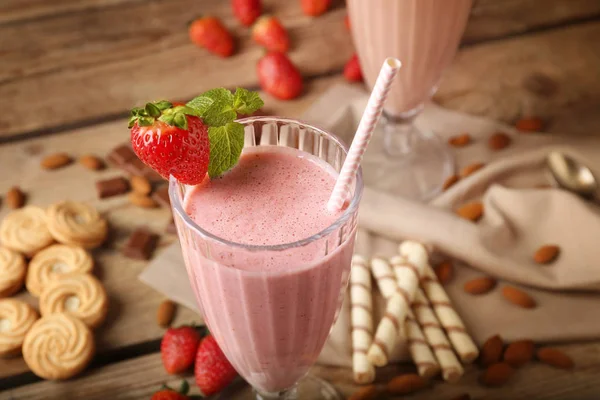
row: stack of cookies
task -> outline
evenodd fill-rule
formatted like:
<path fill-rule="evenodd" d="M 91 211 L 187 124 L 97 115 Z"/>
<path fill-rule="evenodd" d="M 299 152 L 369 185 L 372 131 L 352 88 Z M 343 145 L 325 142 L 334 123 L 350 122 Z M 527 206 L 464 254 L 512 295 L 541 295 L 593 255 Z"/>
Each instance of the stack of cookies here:
<path fill-rule="evenodd" d="M 99 247 L 105 241 L 108 231 L 108 225 L 95 208 L 84 203 L 69 201 L 63 201 L 52 205 L 45 210 L 34 205 L 21 208 L 8 214 L 0 224 L 0 356 L 5 357 L 22 353 L 26 363 L 36 375 L 46 379 L 67 379 L 82 371 L 92 359 L 95 347 L 92 331 L 104 321 L 108 310 L 108 299 L 105 289 L 98 279 L 91 275 L 94 263 L 89 250 Z M 41 318 L 35 309 L 21 300 L 6 298 L 18 292 L 25 285 L 31 296 L 39 298 L 39 308 Z"/>

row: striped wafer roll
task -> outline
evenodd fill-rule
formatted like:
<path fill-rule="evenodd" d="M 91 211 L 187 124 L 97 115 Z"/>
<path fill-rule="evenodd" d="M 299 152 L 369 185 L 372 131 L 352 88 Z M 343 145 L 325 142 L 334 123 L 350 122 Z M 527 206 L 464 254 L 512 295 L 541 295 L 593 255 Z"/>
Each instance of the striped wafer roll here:
<path fill-rule="evenodd" d="M 379 290 L 384 298 L 388 299 L 396 292 L 398 287 L 395 275 L 388 261 L 382 258 L 378 257 L 371 258 L 371 271 L 373 275 L 376 280 Z"/>
<path fill-rule="evenodd" d="M 383 64 L 354 137 L 344 163 L 342 167 L 327 206 L 328 210 L 332 212 L 342 209 L 350 190 L 350 186 L 354 179 L 360 165 L 364 153 L 372 136 L 373 132 L 382 112 L 384 103 L 386 99 L 392 83 L 401 65 L 400 61 L 394 58 L 387 58 Z"/>
<path fill-rule="evenodd" d="M 424 332 L 427 341 L 432 348 L 441 367 L 444 380 L 453 383 L 458 381 L 464 372 L 463 367 L 453 351 L 451 346 L 425 295 L 421 289 L 418 289 L 413 306 L 414 313 L 418 321 Z"/>
<path fill-rule="evenodd" d="M 460 317 L 453 307 L 444 289 L 437 279 L 434 270 L 427 264 L 425 275 L 421 281 L 421 286 L 433 308 L 437 318 L 446 332 L 453 346 L 455 351 L 463 362 L 470 363 L 474 361 L 479 355 L 479 351 L 476 345 L 472 339 L 468 334 L 464 325 Z"/>
<path fill-rule="evenodd" d="M 433 377 L 439 373 L 440 369 L 438 364 L 428 344 L 425 339 L 424 335 L 411 310 L 409 308 L 404 325 L 404 330 L 412 359 L 416 366 L 419 375 L 428 379 Z M 378 285 L 380 291 L 384 298 L 389 299 L 397 290 L 398 286 L 391 265 L 385 260 L 381 258 L 373 258 L 371 261 L 371 270 Z"/>
<path fill-rule="evenodd" d="M 394 348 L 398 337 L 400 328 L 404 323 L 414 296 L 424 271 L 424 267 L 427 261 L 427 254 L 425 248 L 416 242 L 412 242 L 421 247 L 410 246 L 412 260 L 406 259 L 402 259 L 402 263 L 397 266 L 397 271 L 396 275 L 398 287 L 396 291 L 388 300 L 386 308 L 386 313 L 380 322 L 375 334 L 374 341 L 368 353 L 369 360 L 376 366 L 383 366 L 388 363 L 390 351 Z M 401 279 L 398 279 L 399 272 Z"/>
<path fill-rule="evenodd" d="M 353 374 L 355 382 L 361 384 L 365 384 L 373 382 L 375 378 L 375 371 L 374 367 L 367 358 L 367 352 L 372 342 L 373 329 L 371 276 L 367 261 L 364 257 L 355 254 L 352 259 L 352 263 L 350 279 L 351 317 L 352 333 L 353 365 Z"/>

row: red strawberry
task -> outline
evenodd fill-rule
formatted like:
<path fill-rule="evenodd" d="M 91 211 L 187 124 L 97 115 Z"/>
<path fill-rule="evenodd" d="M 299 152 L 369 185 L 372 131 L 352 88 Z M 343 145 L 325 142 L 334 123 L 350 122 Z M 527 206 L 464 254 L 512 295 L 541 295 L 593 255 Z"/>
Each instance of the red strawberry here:
<path fill-rule="evenodd" d="M 278 19 L 272 16 L 262 16 L 256 23 L 252 29 L 252 39 L 260 45 L 264 47 L 269 51 L 272 51 L 285 53 L 289 48 L 289 38 L 287 32 Z"/>
<path fill-rule="evenodd" d="M 344 24 L 347 30 L 350 31 L 351 29 L 351 24 L 350 19 L 348 14 L 346 14 L 344 20 Z"/>
<path fill-rule="evenodd" d="M 184 380 L 181 385 L 180 391 L 176 391 L 171 388 L 167 386 L 163 386 L 163 389 L 153 394 L 151 400 L 186 400 L 190 399 L 187 395 L 189 388 L 188 382 Z"/>
<path fill-rule="evenodd" d="M 303 83 L 301 74 L 296 67 L 285 54 L 276 52 L 270 52 L 261 58 L 257 64 L 257 72 L 261 88 L 274 97 L 284 100 L 292 99 L 299 96 L 303 89 Z"/>
<path fill-rule="evenodd" d="M 245 26 L 251 26 L 260 15 L 262 10 L 261 0 L 232 0 L 231 3 L 234 14 L 241 24 Z"/>
<path fill-rule="evenodd" d="M 192 42 L 199 46 L 204 48 L 213 53 L 222 57 L 227 57 L 233 54 L 234 50 L 234 42 L 230 33 L 218 18 L 209 16 L 197 19 L 193 21 L 189 28 L 189 35 Z"/>
<path fill-rule="evenodd" d="M 199 117 L 186 114 L 190 111 L 186 106 L 180 106 L 172 107 L 171 103 L 164 101 L 153 103 L 147 103 L 145 107 L 133 109 L 129 125 L 131 129 L 131 141 L 134 151 L 141 160 L 161 175 L 167 179 L 171 174 L 182 183 L 192 185 L 199 184 L 205 177 L 208 169 L 210 148 L 208 133 L 208 128 Z"/>
<path fill-rule="evenodd" d="M 181 327 L 168 329 L 162 339 L 161 344 L 161 358 L 166 371 L 170 374 L 178 374 L 183 372 L 192 366 L 201 337 L 197 330 L 190 326 L 183 326 Z"/>
<path fill-rule="evenodd" d="M 327 11 L 331 3 L 331 0 L 301 0 L 301 6 L 303 11 L 305 15 L 314 16 L 318 16 L 322 14 Z"/>
<path fill-rule="evenodd" d="M 349 61 L 345 65 L 343 73 L 346 80 L 350 82 L 359 82 L 363 80 L 362 72 L 361 69 L 358 58 L 356 54 L 354 54 Z"/>
<path fill-rule="evenodd" d="M 201 342 L 197 352 L 195 367 L 195 377 L 197 385 L 205 396 L 209 396 L 220 391 L 225 387 L 238 375 L 234 368 L 233 368 L 212 336 L 208 335 Z"/>
<path fill-rule="evenodd" d="M 186 395 L 182 394 L 170 389 L 163 389 L 153 394 L 151 400 L 186 400 L 191 399 Z"/>

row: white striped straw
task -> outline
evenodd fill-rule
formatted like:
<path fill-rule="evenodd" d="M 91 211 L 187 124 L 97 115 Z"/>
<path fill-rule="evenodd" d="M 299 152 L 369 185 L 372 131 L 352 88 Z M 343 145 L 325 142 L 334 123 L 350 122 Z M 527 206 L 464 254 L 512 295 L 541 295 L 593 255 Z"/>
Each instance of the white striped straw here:
<path fill-rule="evenodd" d="M 327 206 L 330 212 L 341 210 L 349 194 L 350 186 L 356 174 L 362 160 L 363 155 L 371 138 L 375 127 L 381 115 L 384 103 L 386 99 L 392 83 L 398 71 L 401 66 L 401 62 L 395 58 L 387 58 L 384 62 L 362 117 L 344 163 L 342 167 Z"/>

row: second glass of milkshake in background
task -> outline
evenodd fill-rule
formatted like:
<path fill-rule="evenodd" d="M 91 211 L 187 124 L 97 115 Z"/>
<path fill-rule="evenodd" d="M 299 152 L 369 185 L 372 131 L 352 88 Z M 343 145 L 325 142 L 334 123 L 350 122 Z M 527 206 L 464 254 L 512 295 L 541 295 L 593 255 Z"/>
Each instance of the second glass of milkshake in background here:
<path fill-rule="evenodd" d="M 325 382 L 310 376 L 303 378 L 317 359 L 340 309 L 348 280 L 356 230 L 356 218 L 362 190 L 362 176 L 359 169 L 352 184 L 349 207 L 334 213 L 327 212 L 327 203 L 347 152 L 343 144 L 334 136 L 317 128 L 296 121 L 272 117 L 255 117 L 239 120 L 245 127 L 245 148 L 239 163 L 223 177 L 193 187 L 182 185 L 171 177 L 169 190 L 185 263 L 191 284 L 209 329 L 233 366 L 254 389 L 255 393 L 247 387 L 224 393 L 219 398 L 231 400 L 244 399 L 339 399 L 337 392 Z"/>
<path fill-rule="evenodd" d="M 386 57 L 397 57 L 402 63 L 402 67 L 390 91 L 384 110 L 384 116 L 380 123 L 385 157 L 366 158 L 363 163 L 366 184 L 408 198 L 425 201 L 439 193 L 445 179 L 454 172 L 454 162 L 448 149 L 433 133 L 420 131 L 413 124 L 414 119 L 435 92 L 443 71 L 451 62 L 456 52 L 465 28 L 473 0 L 347 0 L 353 38 L 366 83 L 372 88 L 375 83 L 381 64 Z"/>

